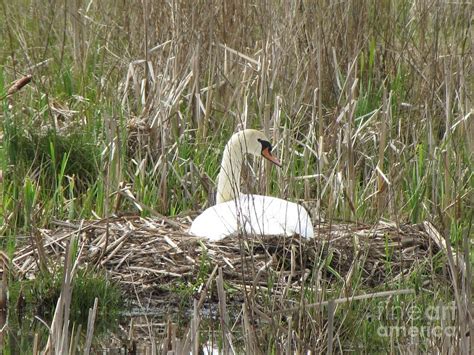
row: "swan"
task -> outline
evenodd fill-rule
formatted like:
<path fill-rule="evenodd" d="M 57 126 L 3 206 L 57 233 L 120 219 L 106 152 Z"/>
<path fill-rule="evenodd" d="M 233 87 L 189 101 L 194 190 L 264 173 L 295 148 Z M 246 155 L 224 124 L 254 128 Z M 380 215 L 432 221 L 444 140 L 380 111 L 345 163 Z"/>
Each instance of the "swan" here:
<path fill-rule="evenodd" d="M 219 174 L 216 201 L 216 205 L 208 208 L 194 220 L 188 233 L 214 241 L 243 232 L 247 234 L 268 235 L 285 235 L 290 236 L 296 234 L 306 238 L 313 238 L 314 234 L 312 222 L 305 208 L 300 205 L 274 197 L 240 193 L 240 178 L 244 154 L 250 154 L 258 156 L 262 156 L 274 164 L 281 167 L 279 160 L 271 154 L 272 147 L 269 141 L 261 131 L 250 129 L 246 129 L 234 134 L 225 146 Z"/>

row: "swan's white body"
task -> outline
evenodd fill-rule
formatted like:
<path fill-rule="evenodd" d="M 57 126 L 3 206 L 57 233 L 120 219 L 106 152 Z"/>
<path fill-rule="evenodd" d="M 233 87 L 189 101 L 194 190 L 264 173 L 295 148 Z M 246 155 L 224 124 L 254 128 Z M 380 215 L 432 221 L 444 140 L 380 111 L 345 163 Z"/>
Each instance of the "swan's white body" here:
<path fill-rule="evenodd" d="M 297 234 L 307 238 L 312 238 L 314 234 L 312 223 L 307 211 L 301 205 L 273 197 L 257 195 L 246 195 L 240 194 L 240 176 L 244 154 L 264 155 L 276 164 L 280 163 L 270 155 L 270 150 L 264 154 L 263 142 L 267 143 L 267 139 L 261 132 L 254 130 L 244 130 L 233 135 L 225 148 L 218 180 L 217 199 L 217 204 L 207 209 L 193 221 L 189 233 L 200 237 L 204 237 L 210 240 L 219 240 L 231 235 L 242 233 L 256 235 L 290 235 Z"/>
<path fill-rule="evenodd" d="M 313 238 L 313 227 L 309 216 L 306 210 L 301 206 L 294 203 L 273 197 L 257 195 L 241 195 L 239 198 L 216 205 L 207 209 L 193 221 L 190 231 L 190 233 L 197 236 L 206 237 L 211 240 L 219 240 L 231 235 L 241 232 L 250 235 L 285 235 L 289 236 L 297 234 L 307 238 Z"/>

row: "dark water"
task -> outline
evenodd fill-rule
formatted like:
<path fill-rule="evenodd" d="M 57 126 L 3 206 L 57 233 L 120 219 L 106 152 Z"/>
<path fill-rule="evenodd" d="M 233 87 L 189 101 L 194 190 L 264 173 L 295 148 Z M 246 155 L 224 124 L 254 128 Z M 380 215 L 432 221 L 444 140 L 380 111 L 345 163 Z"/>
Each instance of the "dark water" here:
<path fill-rule="evenodd" d="M 159 347 L 171 327 L 177 338 L 185 338 L 194 311 L 188 307 L 184 309 L 171 305 L 161 307 L 149 307 L 149 308 L 134 306 L 124 310 L 117 319 L 97 319 L 95 323 L 94 340 L 91 350 L 91 354 L 140 354 L 151 350 L 152 346 Z M 7 313 L 4 309 L 0 314 L 0 329 L 4 329 L 0 334 L 0 354 L 28 354 L 33 352 L 36 334 L 38 350 L 44 350 L 48 337 L 48 329 L 46 325 L 50 325 L 51 321 L 42 321 L 31 315 L 23 315 L 20 319 L 15 312 Z M 218 329 L 219 325 L 218 304 L 209 303 L 203 305 L 199 312 L 200 319 L 204 329 Z M 217 345 L 204 340 L 203 353 L 216 353 Z M 83 344 L 85 340 L 87 324 L 82 324 L 79 344 Z M 74 324 L 74 330 L 76 335 L 78 327 Z M 72 335 L 72 326 L 69 333 L 70 340 Z M 237 304 L 235 308 L 241 308 Z"/>

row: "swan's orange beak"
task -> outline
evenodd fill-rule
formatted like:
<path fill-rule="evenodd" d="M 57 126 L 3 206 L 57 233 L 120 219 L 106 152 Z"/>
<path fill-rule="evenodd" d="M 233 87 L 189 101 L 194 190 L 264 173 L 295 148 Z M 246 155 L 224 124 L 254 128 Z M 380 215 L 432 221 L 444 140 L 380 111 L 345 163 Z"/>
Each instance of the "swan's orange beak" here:
<path fill-rule="evenodd" d="M 271 153 L 269 148 L 265 148 L 262 150 L 262 154 L 264 158 L 265 158 L 274 164 L 280 167 L 282 166 L 282 165 L 278 159 L 274 156 Z"/>

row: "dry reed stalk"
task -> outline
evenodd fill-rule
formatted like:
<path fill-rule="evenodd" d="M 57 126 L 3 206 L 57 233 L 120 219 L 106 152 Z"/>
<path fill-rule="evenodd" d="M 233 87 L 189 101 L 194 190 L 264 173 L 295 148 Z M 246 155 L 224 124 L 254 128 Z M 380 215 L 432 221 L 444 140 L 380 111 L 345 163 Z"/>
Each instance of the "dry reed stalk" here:
<path fill-rule="evenodd" d="M 465 297 L 469 294 L 464 285 L 469 285 L 468 288 L 472 287 L 472 279 L 468 279 L 465 277 L 470 276 L 465 262 L 462 255 L 460 255 L 453 251 L 450 238 L 443 238 L 430 222 L 425 222 L 424 225 L 429 235 L 442 250 L 446 253 L 453 287 L 458 319 L 457 325 L 458 337 L 458 344 L 456 344 L 456 348 L 462 353 L 468 353 L 471 347 L 470 340 L 473 339 L 469 335 L 473 328 L 472 307 L 472 300 Z"/>
<path fill-rule="evenodd" d="M 128 187 L 124 190 L 121 190 L 120 193 L 121 194 L 125 197 L 126 197 L 130 200 L 137 206 L 139 206 L 140 210 L 145 209 L 147 210 L 157 217 L 161 218 L 167 223 L 177 228 L 181 228 L 181 225 L 169 218 L 164 216 L 151 208 L 152 207 L 146 206 L 136 199 L 131 192 Z"/>
<path fill-rule="evenodd" d="M 218 266 L 215 266 L 204 286 L 202 287 L 200 297 L 199 299 L 194 299 L 193 306 L 193 317 L 186 333 L 184 341 L 182 345 L 182 349 L 183 353 L 188 353 L 191 351 L 196 351 L 193 353 L 198 353 L 199 345 L 199 333 L 200 315 L 200 311 L 202 307 L 211 283 L 214 279 L 216 273 L 218 269 Z"/>
<path fill-rule="evenodd" d="M 193 76 L 193 80 L 190 97 L 189 106 L 187 106 L 191 108 L 192 113 L 191 115 L 193 123 L 193 127 L 197 128 L 198 134 L 203 130 L 202 113 L 201 108 L 202 104 L 200 94 L 200 63 L 199 59 L 200 53 L 200 44 L 198 39 L 193 51 L 191 61 L 191 71 Z"/>
<path fill-rule="evenodd" d="M 304 308 L 322 307 L 328 305 L 332 302 L 335 305 L 343 303 L 350 302 L 358 300 L 366 300 L 381 297 L 389 297 L 394 295 L 413 294 L 416 292 L 412 289 L 404 289 L 400 290 L 385 291 L 361 295 L 359 295 L 341 298 L 336 299 L 327 301 L 322 301 L 317 303 L 307 304 Z M 295 312 L 300 310 L 300 307 L 291 307 L 293 308 L 283 309 L 275 312 L 278 314 L 283 314 Z"/>
<path fill-rule="evenodd" d="M 81 336 L 82 326 L 80 323 L 78 326 L 75 333 L 74 332 L 74 328 L 75 324 L 74 323 L 72 330 L 72 334 L 73 336 L 70 343 L 69 352 L 68 354 L 71 355 L 75 355 L 76 353 L 79 348 L 79 343 Z"/>
<path fill-rule="evenodd" d="M 0 272 L 1 276 L 0 287 L 0 344 L 3 348 L 4 344 L 4 333 L 7 328 L 8 324 L 8 280 L 10 259 L 4 252 L 0 250 Z"/>
<path fill-rule="evenodd" d="M 64 271 L 64 276 L 60 295 L 57 302 L 51 326 L 47 344 L 44 350 L 45 353 L 65 354 L 69 344 L 68 334 L 70 305 L 72 290 L 72 269 L 73 271 L 72 262 L 72 248 L 74 237 L 72 237 L 69 245 L 68 252 L 65 258 Z"/>
<path fill-rule="evenodd" d="M 87 325 L 86 340 L 84 348 L 84 354 L 87 355 L 90 353 L 90 350 L 92 343 L 94 332 L 94 325 L 96 318 L 97 311 L 98 305 L 98 298 L 96 297 L 94 301 L 93 309 L 89 309 L 88 320 Z"/>
<path fill-rule="evenodd" d="M 218 268 L 218 275 L 216 279 L 217 289 L 219 303 L 220 326 L 221 326 L 223 346 L 223 355 L 231 354 L 232 342 L 232 338 L 231 333 L 229 327 L 229 315 L 227 311 L 227 307 L 226 294 L 224 288 L 224 282 L 222 268 Z"/>
<path fill-rule="evenodd" d="M 334 328 L 334 322 L 335 306 L 335 302 L 332 300 L 328 302 L 327 307 L 328 317 L 327 332 L 328 336 L 327 343 L 327 354 L 333 354 Z"/>
<path fill-rule="evenodd" d="M 73 287 L 72 283 L 79 264 L 85 243 L 81 243 L 76 260 L 73 262 L 73 252 L 75 243 L 77 239 L 77 231 L 75 235 L 74 233 L 69 240 L 65 249 L 63 282 L 61 286 L 61 292 L 57 302 L 53 318 L 51 324 L 48 340 L 44 350 L 45 353 L 63 354 L 67 352 L 70 347 L 74 339 L 70 339 L 69 324 L 70 326 L 70 308 L 72 292 Z M 82 222 L 78 229 L 78 230 L 82 230 Z"/>
<path fill-rule="evenodd" d="M 7 309 L 8 303 L 7 305 L 8 283 L 8 276 L 10 273 L 10 259 L 6 253 L 0 250 L 0 271 L 1 275 L 0 292 L 0 310 L 4 313 Z M 1 323 L 3 328 L 3 323 Z"/>
<path fill-rule="evenodd" d="M 293 320 L 291 316 L 287 318 L 288 325 L 287 340 L 287 346 L 285 350 L 286 351 L 286 355 L 290 355 L 293 354 L 292 347 L 292 342 L 291 338 L 293 331 L 292 327 L 293 323 Z"/>
<path fill-rule="evenodd" d="M 79 12 L 81 4 L 81 0 L 74 0 L 71 9 L 72 16 L 71 17 L 72 28 L 73 38 L 74 56 L 74 60 L 76 64 L 76 66 L 82 68 L 84 64 L 82 59 L 83 59 L 84 42 L 83 39 L 83 30 L 84 28 L 81 23 L 80 18 Z"/>
<path fill-rule="evenodd" d="M 385 154 L 387 142 L 387 133 L 389 125 L 389 112 L 390 108 L 389 105 L 390 101 L 387 98 L 387 91 L 384 87 L 383 102 L 383 111 L 380 123 L 379 124 L 379 142 L 377 170 L 379 173 L 377 176 L 377 187 L 376 196 L 377 210 L 383 211 L 386 205 L 386 201 L 384 197 L 386 196 L 386 188 L 388 183 L 389 183 L 385 177 L 384 169 L 385 163 Z"/>
<path fill-rule="evenodd" d="M 193 312 L 193 316 L 191 320 L 191 337 L 192 353 L 194 354 L 198 354 L 199 352 L 199 332 L 200 318 L 198 306 L 198 300 L 194 299 Z"/>
<path fill-rule="evenodd" d="M 346 145 L 345 143 L 346 157 L 345 161 L 346 167 L 346 175 L 347 187 L 348 203 L 350 204 L 352 213 L 355 214 L 355 210 L 357 206 L 354 206 L 356 189 L 355 186 L 356 182 L 355 177 L 355 159 L 353 135 L 354 127 L 354 118 L 357 101 L 357 88 L 358 80 L 354 69 L 354 73 L 351 69 L 347 75 L 354 76 L 347 99 L 348 103 L 348 109 L 346 115 L 346 123 L 345 135 Z M 354 68 L 354 63 L 356 62 L 357 58 L 355 58 L 351 68 Z M 348 220 L 351 216 L 347 216 Z"/>
<path fill-rule="evenodd" d="M 444 251 L 448 257 L 448 261 L 450 266 L 453 277 L 459 273 L 454 271 L 458 268 L 461 272 L 461 276 L 462 274 L 465 278 L 467 275 L 467 267 L 462 255 L 460 255 L 453 251 L 448 238 L 444 238 L 430 222 L 426 221 L 423 224 L 426 231 L 429 236 L 435 243 L 440 249 Z"/>
<path fill-rule="evenodd" d="M 242 308 L 242 315 L 243 329 L 245 341 L 245 353 L 250 354 L 258 354 L 257 341 L 255 338 L 255 332 L 248 314 L 247 305 L 243 303 Z"/>
<path fill-rule="evenodd" d="M 168 318 L 166 326 L 166 336 L 163 342 L 163 346 L 162 353 L 165 354 L 170 353 L 168 352 L 175 350 L 176 352 L 176 327 L 169 318 Z"/>
<path fill-rule="evenodd" d="M 44 245 L 42 236 L 41 235 L 40 231 L 35 228 L 33 228 L 31 232 L 32 235 L 31 238 L 34 242 L 34 247 L 33 248 L 37 250 L 38 259 L 39 265 L 41 271 L 47 274 L 50 272 L 48 268 L 48 259 L 44 249 Z"/>
<path fill-rule="evenodd" d="M 34 355 L 38 355 L 40 354 L 39 345 L 39 337 L 38 333 L 36 333 L 34 334 L 33 345 L 33 349 L 32 354 Z"/>

